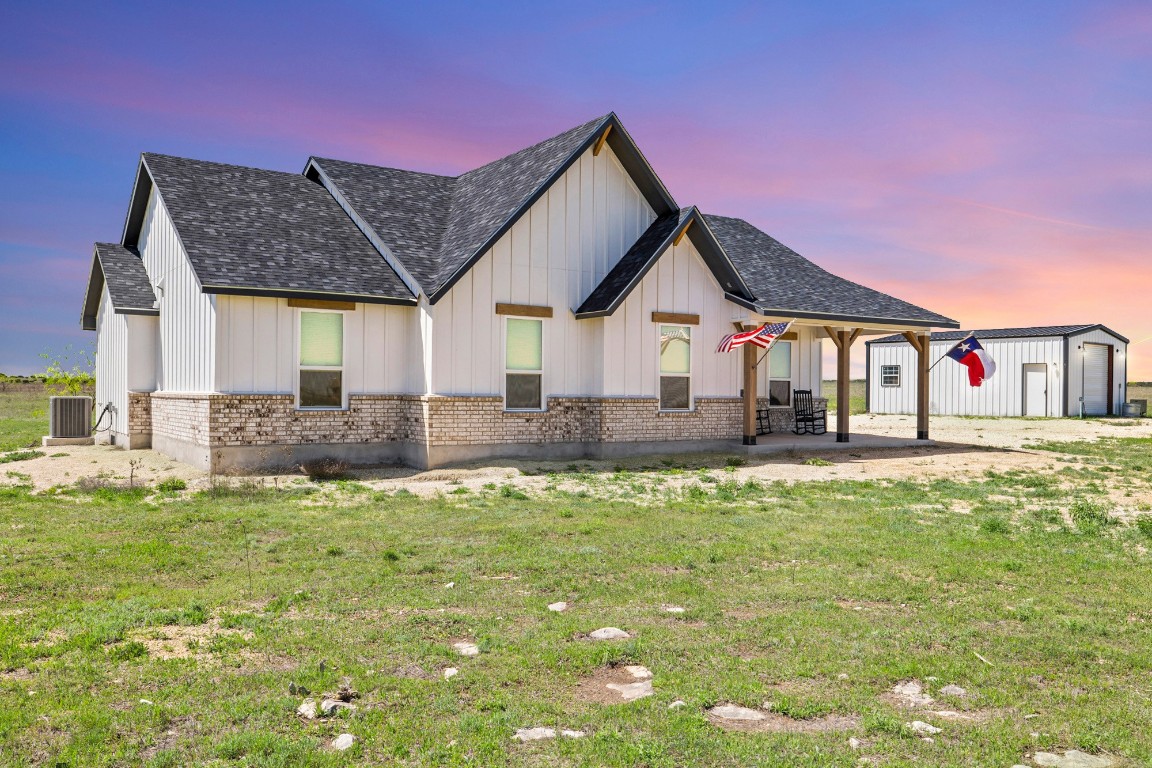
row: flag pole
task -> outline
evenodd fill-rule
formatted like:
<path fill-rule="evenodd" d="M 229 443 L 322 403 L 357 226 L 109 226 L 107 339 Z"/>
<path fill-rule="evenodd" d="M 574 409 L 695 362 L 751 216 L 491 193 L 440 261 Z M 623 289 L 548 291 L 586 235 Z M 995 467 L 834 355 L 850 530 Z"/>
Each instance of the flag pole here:
<path fill-rule="evenodd" d="M 965 335 L 934 362 L 928 369 L 929 372 L 941 361 L 946 357 L 962 343 L 973 334 L 970 333 Z M 929 344 L 930 342 L 930 334 L 929 336 Z"/>

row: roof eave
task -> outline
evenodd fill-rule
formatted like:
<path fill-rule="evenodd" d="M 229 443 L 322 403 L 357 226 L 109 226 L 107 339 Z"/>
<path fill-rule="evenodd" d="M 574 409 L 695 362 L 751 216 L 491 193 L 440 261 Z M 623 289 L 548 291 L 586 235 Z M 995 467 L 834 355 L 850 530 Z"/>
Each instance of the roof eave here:
<path fill-rule="evenodd" d="M 825 320 L 836 323 L 851 323 L 891 325 L 904 325 L 917 328 L 960 328 L 959 323 L 948 318 L 926 319 L 896 318 L 793 310 L 785 308 L 771 307 L 757 304 L 751 308 L 763 315 L 801 319 Z"/>
<path fill-rule="evenodd" d="M 91 271 L 86 289 L 81 321 L 81 330 L 92 331 L 97 330 L 97 319 L 100 297 L 104 287 L 104 278 L 103 269 L 100 263 L 98 253 L 94 245 Z"/>
<path fill-rule="evenodd" d="M 304 299 L 322 301 L 349 301 L 357 303 L 415 306 L 419 303 L 416 296 L 399 297 L 341 292 L 329 292 L 309 290 L 300 290 L 204 284 L 201 289 L 204 294 L 232 295 L 272 298 Z"/>

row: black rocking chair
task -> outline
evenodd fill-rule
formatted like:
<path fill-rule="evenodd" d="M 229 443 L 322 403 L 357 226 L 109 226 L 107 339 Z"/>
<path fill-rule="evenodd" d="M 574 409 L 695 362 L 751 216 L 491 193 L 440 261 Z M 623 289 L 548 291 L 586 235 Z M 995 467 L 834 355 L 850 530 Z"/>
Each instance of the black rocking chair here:
<path fill-rule="evenodd" d="M 773 434 L 770 417 L 770 412 L 768 408 L 759 408 L 758 406 L 756 414 L 757 429 L 755 434 L 759 435 Z"/>
<path fill-rule="evenodd" d="M 826 410 L 815 410 L 811 390 L 793 390 L 795 417 L 794 434 L 808 434 L 821 435 L 826 433 Z"/>

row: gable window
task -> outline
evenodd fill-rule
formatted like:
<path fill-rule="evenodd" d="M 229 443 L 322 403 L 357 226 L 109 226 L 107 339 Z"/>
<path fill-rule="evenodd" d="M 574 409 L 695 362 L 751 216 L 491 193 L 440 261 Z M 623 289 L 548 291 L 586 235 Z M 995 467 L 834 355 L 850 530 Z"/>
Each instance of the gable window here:
<path fill-rule="evenodd" d="M 790 406 L 792 393 L 792 343 L 788 341 L 776 341 L 769 351 L 768 360 L 768 383 L 769 405 L 774 406 Z"/>
<path fill-rule="evenodd" d="M 510 317 L 506 320 L 505 333 L 506 348 L 505 353 L 506 368 L 505 407 L 509 410 L 542 410 L 542 320 Z"/>
<path fill-rule="evenodd" d="M 299 316 L 300 339 L 299 358 L 298 406 L 302 408 L 339 409 L 344 407 L 343 366 L 343 334 L 344 316 L 342 312 L 322 311 L 300 311 Z"/>
<path fill-rule="evenodd" d="M 881 385 L 887 387 L 899 387 L 901 383 L 901 367 L 898 365 L 881 365 Z"/>
<path fill-rule="evenodd" d="M 660 325 L 660 410 L 691 410 L 691 327 L 678 325 Z"/>

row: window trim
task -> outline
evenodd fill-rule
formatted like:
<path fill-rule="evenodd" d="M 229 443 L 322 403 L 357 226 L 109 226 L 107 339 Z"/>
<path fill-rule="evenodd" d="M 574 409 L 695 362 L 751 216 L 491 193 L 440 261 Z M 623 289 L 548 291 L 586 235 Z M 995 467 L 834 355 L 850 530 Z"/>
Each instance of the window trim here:
<path fill-rule="evenodd" d="M 785 339 L 781 338 L 776 340 L 770 348 L 764 361 L 766 365 L 765 378 L 765 394 L 770 400 L 771 394 L 771 385 L 773 381 L 785 381 L 789 382 L 788 391 L 789 403 L 781 405 L 768 404 L 770 408 L 785 409 L 793 409 L 795 404 L 793 400 L 793 391 L 797 388 L 793 385 L 796 381 L 797 359 L 799 347 L 792 344 L 799 339 Z M 788 378 L 776 377 L 771 376 L 771 353 L 777 349 L 777 344 L 789 344 L 789 366 L 790 374 Z"/>
<path fill-rule="evenodd" d="M 503 369 L 502 392 L 504 411 L 512 413 L 542 413 L 547 411 L 547 395 L 544 388 L 545 344 L 545 317 L 508 314 L 504 316 L 502 346 L 502 365 Z M 522 369 L 510 370 L 507 364 L 508 320 L 534 321 L 540 323 L 540 362 L 541 368 L 537 370 L 528 370 Z M 511 375 L 538 375 L 540 379 L 540 405 L 534 408 L 521 408 L 509 407 L 507 376 Z"/>
<path fill-rule="evenodd" d="M 349 400 L 347 366 L 348 354 L 347 311 L 315 308 L 297 308 L 296 313 L 295 357 L 294 392 L 295 409 L 299 411 L 326 411 L 335 412 L 349 410 Z M 301 361 L 302 319 L 304 313 L 317 313 L 336 314 L 341 316 L 341 366 L 304 366 Z M 339 371 L 341 375 L 341 406 L 305 406 L 301 404 L 301 388 L 300 384 L 301 372 L 306 371 Z"/>
<path fill-rule="evenodd" d="M 902 387 L 902 366 L 898 364 L 882 364 L 880 367 L 880 382 L 882 387 Z M 895 369 L 895 375 L 896 379 L 895 383 L 887 383 L 885 380 L 889 374 L 885 372 L 885 369 Z"/>
<path fill-rule="evenodd" d="M 695 411 L 694 362 L 692 332 L 692 325 L 687 323 L 670 323 L 662 322 L 656 324 L 656 351 L 657 355 L 656 368 L 656 392 L 658 412 L 663 413 L 687 413 Z M 660 344 L 663 327 L 677 327 L 687 329 L 689 337 L 689 370 L 687 374 L 664 374 L 661 370 L 660 358 L 661 354 Z M 688 379 L 688 408 L 665 408 L 661 396 L 661 379 L 666 375 L 670 377 L 684 378 Z"/>

